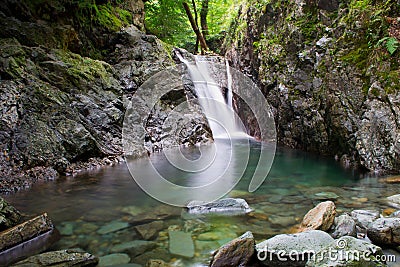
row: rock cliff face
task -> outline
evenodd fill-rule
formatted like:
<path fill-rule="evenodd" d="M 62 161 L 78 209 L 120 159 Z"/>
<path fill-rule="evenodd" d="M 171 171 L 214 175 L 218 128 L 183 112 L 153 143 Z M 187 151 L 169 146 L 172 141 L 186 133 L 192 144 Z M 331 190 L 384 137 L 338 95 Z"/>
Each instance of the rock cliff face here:
<path fill-rule="evenodd" d="M 345 165 L 361 167 L 370 171 L 387 172 L 400 172 L 400 119 L 399 51 L 389 54 L 390 49 L 380 44 L 386 44 L 389 37 L 394 41 L 399 41 L 399 4 L 394 1 L 314 1 L 248 0 L 240 9 L 237 17 L 233 23 L 225 41 L 224 49 L 232 64 L 258 82 L 263 92 L 274 109 L 279 142 L 283 145 L 335 156 Z M 248 122 L 250 128 L 254 123 Z"/>
<path fill-rule="evenodd" d="M 174 63 L 165 45 L 155 37 L 144 34 L 138 28 L 143 29 L 143 2 L 139 0 L 119 1 L 119 6 L 99 5 L 100 15 L 103 8 L 117 13 L 121 18 L 123 14 L 130 13 L 126 22 L 137 25 L 128 25 L 120 32 L 94 16 L 90 25 L 80 19 L 80 13 L 74 13 L 74 6 L 68 6 L 69 1 L 36 1 L 42 6 L 34 8 L 28 2 L 8 0 L 1 4 L 0 11 L 0 19 L 2 26 L 0 30 L 0 122 L 0 191 L 9 191 L 28 186 L 36 180 L 54 179 L 58 174 L 73 173 L 79 168 L 116 161 L 123 152 L 121 138 L 126 105 L 132 100 L 132 96 L 145 80 Z M 188 98 L 189 91 L 182 90 L 169 97 L 164 97 L 157 102 L 158 112 L 151 113 L 141 121 L 146 127 L 146 138 L 149 146 L 168 138 L 164 136 L 154 137 L 153 130 L 161 127 L 171 106 L 175 105 L 183 98 Z M 177 138 L 176 144 L 194 143 L 193 139 L 199 142 L 210 137 L 191 131 L 188 135 Z M 207 122 L 198 109 L 187 117 L 189 122 L 206 126 Z M 136 140 L 135 155 L 145 154 L 144 140 Z M 121 20 L 112 23 L 124 25 L 125 21 Z M 192 142 L 187 140 L 193 134 Z M 100 161 L 92 158 L 107 159 Z M 97 57 L 103 60 L 96 60 L 92 57 Z M 142 108 L 138 104 L 137 111 Z M 152 121 L 151 125 L 145 121 Z"/>

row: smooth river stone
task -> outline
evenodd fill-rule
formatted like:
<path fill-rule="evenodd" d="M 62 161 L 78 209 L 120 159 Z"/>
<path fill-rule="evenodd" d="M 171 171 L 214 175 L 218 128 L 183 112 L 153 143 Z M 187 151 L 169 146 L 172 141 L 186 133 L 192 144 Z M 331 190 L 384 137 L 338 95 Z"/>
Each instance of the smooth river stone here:
<path fill-rule="evenodd" d="M 98 234 L 102 235 L 118 231 L 129 227 L 129 223 L 126 222 L 114 221 L 101 227 L 97 232 Z"/>
<path fill-rule="evenodd" d="M 133 257 L 142 254 L 147 251 L 155 248 L 158 245 L 154 242 L 150 241 L 139 240 L 135 240 L 133 241 L 126 242 L 124 243 L 118 244 L 111 248 L 111 252 L 115 253 L 120 252 L 127 252 Z"/>
<path fill-rule="evenodd" d="M 169 250 L 171 254 L 188 258 L 192 258 L 193 257 L 195 252 L 194 248 L 194 244 L 190 233 L 186 233 L 181 231 L 169 231 Z"/>
<path fill-rule="evenodd" d="M 135 226 L 135 229 L 142 239 L 148 240 L 152 239 L 157 236 L 158 232 L 163 229 L 164 225 L 165 224 L 161 221 L 155 221 L 150 223 L 137 226 Z"/>
<path fill-rule="evenodd" d="M 129 255 L 121 253 L 117 253 L 113 254 L 110 254 L 99 258 L 99 267 L 112 266 L 114 265 L 125 264 L 129 263 L 131 259 L 130 259 Z"/>

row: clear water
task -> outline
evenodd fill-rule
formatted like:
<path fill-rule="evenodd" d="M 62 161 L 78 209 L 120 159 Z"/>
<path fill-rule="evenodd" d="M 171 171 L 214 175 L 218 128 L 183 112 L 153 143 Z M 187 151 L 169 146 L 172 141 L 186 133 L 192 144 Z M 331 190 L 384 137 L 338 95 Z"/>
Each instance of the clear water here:
<path fill-rule="evenodd" d="M 384 197 L 399 193 L 400 186 L 380 183 L 376 177 L 362 177 L 355 172 L 344 170 L 338 163 L 331 159 L 294 150 L 279 148 L 267 179 L 255 193 L 247 193 L 249 180 L 257 162 L 261 146 L 255 142 L 251 142 L 250 161 L 243 177 L 228 196 L 245 198 L 256 212 L 247 215 L 233 216 L 189 216 L 181 208 L 171 207 L 156 201 L 144 193 L 133 180 L 125 164 L 85 173 L 75 177 L 62 178 L 54 182 L 35 185 L 32 189 L 4 197 L 23 212 L 33 216 L 46 211 L 64 236 L 52 249 L 79 247 L 98 256 L 109 255 L 118 244 L 144 238 L 134 229 L 138 225 L 143 225 L 158 219 L 163 222 L 155 231 L 155 235 L 149 238 L 157 245 L 140 252 L 125 252 L 131 256 L 131 262 L 145 265 L 146 260 L 160 258 L 177 266 L 207 266 L 210 252 L 229 240 L 249 230 L 253 232 L 258 242 L 280 233 L 287 233 L 296 223 L 300 222 L 305 213 L 320 201 L 315 195 L 322 192 L 332 192 L 340 196 L 335 202 L 340 213 L 355 209 L 383 209 L 388 207 Z M 196 247 L 195 257 L 188 259 L 169 254 L 168 247 L 168 229 L 188 231 L 192 236 Z M 158 169 L 175 182 L 185 184 L 201 183 L 202 179 L 207 180 L 210 173 L 199 174 L 195 177 L 175 170 L 168 165 L 166 157 L 160 153 L 152 155 L 151 159 Z M 119 231 L 103 234 L 98 232 L 100 228 L 116 221 L 130 223 Z M 182 150 L 186 157 L 194 159 L 199 157 L 199 150 L 194 147 Z M 143 158 L 128 163 L 133 164 L 145 174 L 148 170 L 141 164 Z M 240 149 L 233 149 L 233 157 L 238 163 L 243 155 Z M 225 169 L 229 157 L 220 157 L 218 166 Z M 230 175 L 236 175 L 234 163 Z M 236 145 L 240 148 L 242 144 L 238 141 Z"/>

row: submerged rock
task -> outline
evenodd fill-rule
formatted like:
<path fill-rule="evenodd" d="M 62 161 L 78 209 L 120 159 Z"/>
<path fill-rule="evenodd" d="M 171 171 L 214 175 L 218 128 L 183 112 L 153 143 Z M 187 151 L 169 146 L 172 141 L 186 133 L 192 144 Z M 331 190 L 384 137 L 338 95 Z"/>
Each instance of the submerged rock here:
<path fill-rule="evenodd" d="M 216 201 L 208 203 L 200 201 L 194 201 L 190 202 L 187 206 L 188 212 L 192 214 L 218 213 L 230 213 L 234 214 L 247 213 L 253 211 L 248 204 L 244 199 L 236 198 L 226 198 L 224 199 L 216 200 Z"/>
<path fill-rule="evenodd" d="M 386 266 L 385 262 L 377 260 L 377 256 L 383 255 L 382 249 L 368 242 L 348 236 L 345 236 L 333 241 L 310 258 L 306 265 L 308 267 L 318 267 L 322 266 L 339 267 L 352 267 L 356 266 L 365 267 L 381 267 Z"/>
<path fill-rule="evenodd" d="M 375 244 L 386 246 L 400 246 L 400 218 L 381 218 L 374 221 L 369 227 L 367 231 L 367 235 L 370 240 Z"/>
<path fill-rule="evenodd" d="M 171 254 L 188 258 L 192 258 L 193 257 L 195 252 L 193 240 L 190 233 L 186 233 L 181 231 L 170 231 L 168 232 L 169 236 L 169 250 Z"/>
<path fill-rule="evenodd" d="M 335 218 L 333 227 L 333 231 L 331 234 L 332 237 L 336 239 L 345 236 L 351 236 L 356 237 L 357 233 L 356 228 L 356 223 L 354 219 L 349 215 L 348 214 L 344 214 L 337 217 Z"/>
<path fill-rule="evenodd" d="M 129 223 L 126 222 L 114 221 L 102 226 L 97 232 L 98 234 L 102 235 L 118 231 L 129 227 Z"/>
<path fill-rule="evenodd" d="M 333 223 L 336 215 L 336 208 L 335 204 L 331 201 L 327 201 L 319 204 L 314 208 L 309 211 L 304 217 L 302 222 L 299 227 L 298 231 L 301 232 L 309 230 L 320 230 L 325 231 L 329 230 Z"/>
<path fill-rule="evenodd" d="M 111 248 L 111 252 L 116 253 L 125 252 L 129 254 L 132 257 L 142 254 L 147 251 L 151 250 L 157 247 L 157 243 L 151 241 L 137 240 L 132 240 L 134 241 L 130 241 L 116 245 Z"/>
<path fill-rule="evenodd" d="M 155 238 L 160 230 L 162 230 L 164 226 L 164 223 L 161 221 L 156 221 L 146 224 L 135 226 L 135 229 L 136 231 L 142 239 L 149 240 Z"/>
<path fill-rule="evenodd" d="M 98 266 L 101 267 L 111 266 L 116 265 L 129 263 L 131 259 L 130 259 L 129 255 L 121 253 L 114 253 L 116 254 L 111 254 L 100 257 L 99 260 Z"/>
<path fill-rule="evenodd" d="M 99 259 L 93 255 L 87 253 L 80 250 L 69 249 L 67 250 L 53 251 L 44 253 L 30 257 L 13 265 L 13 266 L 24 267 L 45 267 L 43 266 L 66 267 L 97 266 Z"/>
<path fill-rule="evenodd" d="M 251 232 L 246 232 L 246 233 L 224 245 L 215 251 L 209 266 L 213 267 L 234 266 L 248 266 L 253 257 L 255 251 L 254 247 L 255 245 L 255 241 L 253 236 Z"/>
<path fill-rule="evenodd" d="M 313 230 L 296 234 L 285 234 L 277 235 L 256 245 L 256 250 L 258 259 L 263 262 L 264 265 L 271 266 L 280 266 L 284 267 L 291 266 L 304 266 L 308 260 L 316 251 L 319 251 L 331 243 L 334 239 L 328 234 L 319 230 Z"/>

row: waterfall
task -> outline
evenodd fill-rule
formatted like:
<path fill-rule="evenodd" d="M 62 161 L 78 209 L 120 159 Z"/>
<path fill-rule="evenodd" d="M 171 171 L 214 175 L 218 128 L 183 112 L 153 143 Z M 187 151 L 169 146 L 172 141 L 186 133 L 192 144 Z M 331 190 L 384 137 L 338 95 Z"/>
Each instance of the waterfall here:
<path fill-rule="evenodd" d="M 228 89 L 227 96 L 227 103 L 229 107 L 233 109 L 232 103 L 233 101 L 232 83 L 232 75 L 231 75 L 229 63 L 227 59 L 226 58 L 226 63 L 227 81 L 227 85 Z"/>
<path fill-rule="evenodd" d="M 195 56 L 195 62 L 192 63 L 185 59 L 178 53 L 177 54 L 178 58 L 187 66 L 192 80 L 194 84 L 196 93 L 204 113 L 208 120 L 214 138 L 250 137 L 245 132 L 243 126 L 238 123 L 239 119 L 236 119 L 236 115 L 232 107 L 232 100 L 233 96 L 232 89 L 232 76 L 231 76 L 228 62 L 226 66 L 228 85 L 227 102 L 224 97 L 221 88 L 215 81 L 210 73 L 210 68 L 209 63 L 204 56 Z"/>

